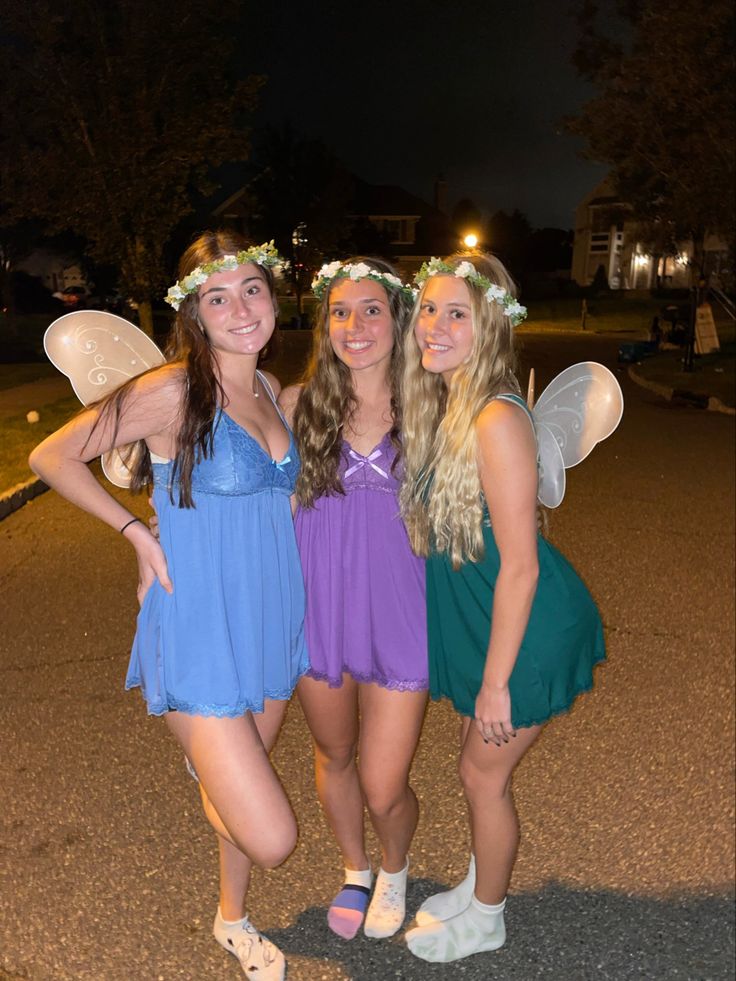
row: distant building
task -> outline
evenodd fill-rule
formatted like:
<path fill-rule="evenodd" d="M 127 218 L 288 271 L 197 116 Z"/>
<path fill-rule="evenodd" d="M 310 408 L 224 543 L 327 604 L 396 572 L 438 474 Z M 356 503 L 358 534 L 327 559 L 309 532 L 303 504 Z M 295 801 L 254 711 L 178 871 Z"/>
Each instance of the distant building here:
<path fill-rule="evenodd" d="M 631 207 L 614 194 L 610 180 L 606 177 L 581 202 L 576 210 L 571 278 L 583 287 L 592 283 L 598 269 L 602 267 L 610 289 L 652 289 L 659 286 L 670 288 L 686 288 L 691 285 L 690 264 L 693 254 L 693 241 L 678 242 L 678 254 L 652 255 L 637 237 L 637 224 L 631 215 Z M 705 238 L 705 273 L 721 285 L 719 281 L 729 268 L 728 248 L 725 242 L 717 236 L 708 234 Z"/>
<path fill-rule="evenodd" d="M 52 249 L 40 248 L 30 253 L 26 258 L 16 264 L 16 269 L 39 279 L 46 288 L 52 293 L 61 292 L 66 288 L 71 286 L 88 287 L 88 282 L 78 259 L 71 255 L 58 252 Z"/>
<path fill-rule="evenodd" d="M 352 197 L 345 213 L 354 229 L 356 245 L 360 252 L 364 238 L 370 240 L 369 252 L 376 252 L 394 260 L 402 277 L 407 278 L 417 270 L 423 262 L 433 255 L 445 255 L 456 250 L 459 244 L 451 230 L 449 216 L 445 213 L 446 187 L 444 181 L 438 180 L 435 186 L 435 205 L 430 204 L 397 185 L 373 185 L 354 176 Z M 237 190 L 214 208 L 211 213 L 216 220 L 247 233 L 248 216 L 253 206 L 253 200 L 248 188 L 244 187 Z M 370 235 L 365 234 L 366 229 L 370 229 Z"/>
<path fill-rule="evenodd" d="M 431 205 L 397 185 L 375 185 L 356 179 L 354 196 L 350 216 L 354 221 L 368 221 L 379 234 L 383 235 L 401 273 L 405 277 L 417 271 L 423 262 L 435 255 L 445 255 L 454 251 L 458 244 L 450 226 L 449 218 L 443 209 L 446 196 L 446 186 L 441 179 L 435 184 L 435 204 Z"/>

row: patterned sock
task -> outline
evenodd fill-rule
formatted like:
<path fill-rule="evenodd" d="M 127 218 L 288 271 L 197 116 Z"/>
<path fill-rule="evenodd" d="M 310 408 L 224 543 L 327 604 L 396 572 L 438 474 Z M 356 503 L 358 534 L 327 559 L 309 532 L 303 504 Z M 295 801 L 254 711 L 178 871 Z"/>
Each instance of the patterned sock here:
<path fill-rule="evenodd" d="M 386 938 L 395 934 L 403 924 L 405 917 L 407 880 L 408 879 L 408 859 L 405 867 L 397 873 L 387 873 L 381 868 L 378 874 L 372 900 L 368 909 L 364 930 L 365 935 L 372 938 Z"/>
<path fill-rule="evenodd" d="M 244 973 L 252 981 L 285 981 L 286 963 L 283 953 L 251 924 L 247 916 L 238 921 L 228 921 L 224 920 L 218 907 L 213 927 L 213 934 L 218 943 L 239 960 Z"/>
<path fill-rule="evenodd" d="M 425 961 L 447 963 L 478 953 L 498 949 L 503 945 L 506 936 L 503 912 L 506 900 L 496 906 L 480 903 L 473 894 L 469 907 L 449 919 L 413 929 L 406 933 L 406 942 L 412 953 Z"/>
<path fill-rule="evenodd" d="M 345 884 L 330 906 L 327 916 L 328 925 L 332 931 L 344 939 L 348 940 L 353 939 L 363 922 L 370 895 L 373 877 L 371 869 L 361 870 L 352 870 L 345 868 Z"/>
<path fill-rule="evenodd" d="M 417 912 L 415 918 L 418 925 L 423 926 L 448 919 L 464 910 L 469 906 L 474 892 L 476 875 L 475 858 L 471 852 L 468 872 L 465 879 L 454 888 L 431 896 L 423 903 Z"/>

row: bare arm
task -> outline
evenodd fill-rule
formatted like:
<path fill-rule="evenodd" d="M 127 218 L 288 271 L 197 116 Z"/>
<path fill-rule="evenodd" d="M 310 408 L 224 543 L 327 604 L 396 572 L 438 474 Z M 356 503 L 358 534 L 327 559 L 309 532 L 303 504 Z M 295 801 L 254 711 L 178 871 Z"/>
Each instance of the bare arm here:
<path fill-rule="evenodd" d="M 91 409 L 72 420 L 34 449 L 29 459 L 31 469 L 62 496 L 119 531 L 127 524 L 124 534 L 137 550 L 140 574 L 139 597 L 156 575 L 169 592 L 171 587 L 160 546 L 141 523 L 128 524 L 134 516 L 96 480 L 87 466 L 88 462 L 113 448 L 141 439 L 149 439 L 159 447 L 171 441 L 181 398 L 183 378 L 179 369 L 168 366 L 160 371 L 145 375 L 134 385 L 121 413 L 116 432 L 113 412 L 95 428 L 99 415 L 99 409 Z"/>
<path fill-rule="evenodd" d="M 537 482 L 536 442 L 529 420 L 521 409 L 502 401 L 494 401 L 483 410 L 476 425 L 478 440 L 481 483 L 488 506 L 494 535 L 500 558 L 500 569 L 494 592 L 492 626 L 482 684 L 476 703 L 476 724 L 481 734 L 499 741 L 513 734 L 508 684 L 526 628 L 538 581 L 537 528 Z"/>

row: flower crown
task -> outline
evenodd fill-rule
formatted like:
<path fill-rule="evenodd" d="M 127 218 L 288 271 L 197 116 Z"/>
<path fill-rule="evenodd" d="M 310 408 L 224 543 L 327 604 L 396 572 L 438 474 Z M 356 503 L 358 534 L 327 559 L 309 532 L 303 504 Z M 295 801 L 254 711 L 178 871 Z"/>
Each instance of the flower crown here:
<path fill-rule="evenodd" d="M 483 275 L 478 272 L 470 261 L 464 260 L 454 267 L 441 259 L 434 257 L 430 261 L 423 264 L 414 278 L 416 285 L 420 287 L 431 277 L 440 274 L 453 275 L 467 280 L 475 286 L 484 291 L 484 296 L 489 303 L 498 303 L 503 306 L 505 315 L 509 317 L 512 326 L 516 327 L 527 318 L 527 308 L 520 304 L 515 297 Z"/>
<path fill-rule="evenodd" d="M 272 269 L 274 275 L 279 276 L 286 270 L 287 264 L 278 253 L 273 241 L 257 246 L 253 246 L 234 254 L 230 254 L 197 267 L 170 288 L 164 299 L 177 311 L 185 298 L 196 291 L 212 274 L 225 270 L 229 271 L 248 263 L 252 263 Z"/>
<path fill-rule="evenodd" d="M 312 282 L 311 287 L 315 296 L 321 300 L 332 281 L 337 278 L 348 278 L 354 281 L 369 279 L 380 283 L 386 288 L 390 287 L 401 292 L 409 299 L 413 299 L 413 292 L 410 287 L 405 286 L 399 277 L 393 274 L 376 269 L 364 262 L 352 263 L 344 263 L 336 260 L 323 265 Z"/>

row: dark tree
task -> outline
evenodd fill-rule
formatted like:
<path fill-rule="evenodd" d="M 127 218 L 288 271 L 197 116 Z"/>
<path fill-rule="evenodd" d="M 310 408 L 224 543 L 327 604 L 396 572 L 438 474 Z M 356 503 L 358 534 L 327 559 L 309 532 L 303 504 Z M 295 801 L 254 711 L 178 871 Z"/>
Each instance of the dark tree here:
<path fill-rule="evenodd" d="M 528 244 L 527 263 L 529 269 L 535 272 L 549 273 L 570 269 L 572 260 L 573 231 L 556 228 L 546 227 L 532 231 Z"/>
<path fill-rule="evenodd" d="M 353 179 L 330 149 L 319 140 L 305 138 L 287 126 L 280 129 L 268 128 L 261 132 L 256 143 L 247 189 L 252 210 L 249 222 L 253 236 L 274 238 L 282 253 L 291 257 L 291 279 L 300 309 L 302 295 L 309 290 L 314 271 L 324 256 L 343 251 L 351 236 L 350 205 L 353 195 Z"/>
<path fill-rule="evenodd" d="M 516 276 L 520 276 L 526 265 L 529 242 L 532 230 L 527 217 L 516 208 L 511 214 L 498 210 L 491 218 L 489 222 L 489 240 L 490 248 L 493 253 L 498 254 Z"/>
<path fill-rule="evenodd" d="M 669 4 L 651 0 L 624 0 L 615 9 L 626 40 L 616 40 L 599 27 L 611 5 L 595 0 L 584 0 L 577 9 L 581 35 L 575 59 L 579 71 L 597 87 L 599 94 L 587 103 L 577 117 L 568 121 L 569 128 L 587 141 L 586 157 L 609 164 L 616 193 L 631 206 L 633 217 L 641 223 L 645 237 L 660 243 L 692 238 L 699 262 L 705 231 L 719 233 L 732 242 L 734 231 L 734 165 L 736 140 L 734 106 L 734 6 L 731 0 L 682 0 Z"/>
<path fill-rule="evenodd" d="M 122 287 L 138 304 L 142 327 L 152 332 L 151 301 L 167 285 L 162 252 L 173 227 L 191 210 L 191 192 L 211 190 L 210 168 L 224 160 L 245 158 L 250 144 L 244 123 L 262 79 L 236 80 L 231 71 L 234 42 L 233 28 L 241 3 L 213 4 L 206 0 L 182 0 L 173 6 L 168 0 L 83 0 L 60 6 L 49 0 L 16 0 L 3 6 L 0 21 L 1 44 L 0 151 L 8 163 L 6 202 L 12 202 L 11 217 L 44 219 L 52 230 L 70 229 L 86 238 L 92 258 L 119 267 Z"/>

